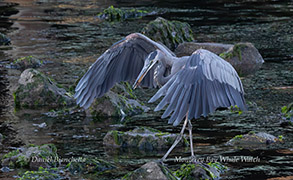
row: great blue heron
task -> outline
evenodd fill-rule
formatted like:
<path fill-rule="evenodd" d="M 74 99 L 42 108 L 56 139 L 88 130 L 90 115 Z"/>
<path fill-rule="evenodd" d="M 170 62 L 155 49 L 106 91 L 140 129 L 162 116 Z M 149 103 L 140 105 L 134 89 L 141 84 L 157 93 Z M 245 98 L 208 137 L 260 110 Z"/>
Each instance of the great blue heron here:
<path fill-rule="evenodd" d="M 140 84 L 147 87 L 153 87 L 162 86 L 159 90 L 148 102 L 153 102 L 162 96 L 164 97 L 155 109 L 155 111 L 161 110 L 165 106 L 169 104 L 161 118 L 165 118 L 172 114 L 168 122 L 177 127 L 186 116 L 181 132 L 174 143 L 162 159 L 163 162 L 175 146 L 180 142 L 188 122 L 188 127 L 190 140 L 191 156 L 194 157 L 192 138 L 192 125 L 190 120 L 194 118 L 196 119 L 202 116 L 206 116 L 210 113 L 215 111 L 218 107 L 228 107 L 236 105 L 242 110 L 246 109 L 242 84 L 237 73 L 230 64 L 215 54 L 209 51 L 201 49 L 196 51 L 190 56 L 186 56 L 178 58 L 165 46 L 152 40 L 145 36 L 139 33 L 133 33 L 115 44 L 99 57 L 82 78 L 75 89 L 76 93 L 74 97 L 77 99 L 77 104 L 86 109 L 89 107 L 94 99 L 102 96 L 117 83 L 123 81 L 132 81 L 136 79 L 133 87 L 135 88 Z"/>

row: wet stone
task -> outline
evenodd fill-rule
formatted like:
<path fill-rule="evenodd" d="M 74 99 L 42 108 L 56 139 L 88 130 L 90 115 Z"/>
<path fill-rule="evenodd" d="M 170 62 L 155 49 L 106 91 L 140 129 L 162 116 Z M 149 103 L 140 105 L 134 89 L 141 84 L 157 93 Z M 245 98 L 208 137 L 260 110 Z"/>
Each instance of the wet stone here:
<path fill-rule="evenodd" d="M 9 152 L 2 157 L 1 164 L 3 167 L 16 168 L 28 168 L 32 170 L 36 170 L 40 167 L 50 168 L 51 167 L 56 167 L 59 165 L 58 161 L 54 161 L 58 156 L 57 152 L 57 148 L 52 144 L 46 144 L 41 146 L 31 145 Z"/>
<path fill-rule="evenodd" d="M 292 123 L 291 126 L 293 123 L 292 124 L 293 120 L 293 102 L 287 105 L 288 106 L 283 106 L 281 111 L 282 111 L 283 116 L 284 114 L 285 119 L 290 120 L 288 121 Z"/>
<path fill-rule="evenodd" d="M 19 180 L 65 180 L 70 179 L 66 177 L 62 171 L 56 168 L 45 168 L 41 167 L 36 171 L 27 171 L 22 174 L 24 175 L 20 175 L 22 176 L 17 179 Z"/>
<path fill-rule="evenodd" d="M 5 35 L 1 33 L 0 34 L 0 46 L 3 45 L 9 45 L 10 43 L 10 39 Z"/>
<path fill-rule="evenodd" d="M 138 127 L 133 130 L 132 130 L 125 132 L 114 130 L 107 133 L 103 140 L 103 144 L 107 146 L 120 147 L 127 148 L 131 147 L 133 148 L 137 148 L 140 150 L 151 151 L 155 150 L 166 149 L 170 147 L 178 136 L 178 134 L 175 134 L 165 133 L 152 128 L 142 127 Z M 184 136 L 177 146 L 188 146 L 188 142 Z"/>
<path fill-rule="evenodd" d="M 282 137 L 283 136 L 278 137 L 278 138 L 274 136 L 264 132 L 257 132 L 259 133 L 250 132 L 250 133 L 243 135 L 238 135 L 233 138 L 226 143 L 228 145 L 240 147 L 245 148 L 257 148 L 266 147 L 266 145 L 274 144 L 275 143 L 279 143 L 283 142 Z"/>
<path fill-rule="evenodd" d="M 146 10 L 134 9 L 124 9 L 116 8 L 112 6 L 111 6 L 107 8 L 102 12 L 98 14 L 98 16 L 100 19 L 104 19 L 110 21 L 122 21 L 128 19 L 134 19 L 141 18 L 141 17 L 149 15 L 154 14 L 154 12 L 150 12 Z"/>
<path fill-rule="evenodd" d="M 181 44 L 176 48 L 175 53 L 178 57 L 185 56 L 190 56 L 192 53 L 198 49 L 206 49 L 218 55 L 227 61 L 233 66 L 240 76 L 246 76 L 254 73 L 261 68 L 261 67 L 264 62 L 264 61 L 261 55 L 257 49 L 255 48 L 253 44 L 249 43 L 238 43 L 234 45 L 229 44 L 213 43 L 200 43 L 190 42 L 186 42 Z"/>
<path fill-rule="evenodd" d="M 19 58 L 15 60 L 9 65 L 5 66 L 8 68 L 21 69 L 23 70 L 29 68 L 37 68 L 44 64 L 44 62 L 43 61 L 36 58 L 32 56 L 27 56 L 25 57 Z"/>
<path fill-rule="evenodd" d="M 209 164 L 201 163 L 196 163 L 184 164 L 180 167 L 181 168 L 173 173 L 181 180 L 202 179 L 209 180 L 219 179 L 221 174 L 228 170 L 228 168 L 218 162 L 214 162 L 216 163 L 207 163 Z"/>
<path fill-rule="evenodd" d="M 34 69 L 27 69 L 23 71 L 18 82 L 19 84 L 17 90 L 13 93 L 15 105 L 18 108 L 23 107 L 27 108 L 32 107 L 46 106 L 55 107 L 65 106 L 73 104 L 74 102 L 72 98 L 68 96 L 66 90 L 58 87 L 56 83 L 51 79 L 39 71 Z"/>
<path fill-rule="evenodd" d="M 139 168 L 134 171 L 127 174 L 121 179 L 124 180 L 177 180 L 177 177 L 173 175 L 172 170 L 171 172 L 168 168 L 161 164 L 162 163 L 152 161 L 145 164 Z"/>
<path fill-rule="evenodd" d="M 257 49 L 256 49 L 252 43 L 237 43 L 227 51 L 218 55 L 227 61 L 233 66 L 240 76 L 244 76 L 255 73 L 256 71 L 260 69 L 264 61 L 261 55 Z"/>
<path fill-rule="evenodd" d="M 180 43 L 193 41 L 194 40 L 193 33 L 189 24 L 184 22 L 176 21 L 169 21 L 161 17 L 159 17 L 153 21 L 149 22 L 146 27 L 143 28 L 142 33 L 144 34 L 153 40 L 162 43 L 172 50 L 174 50 Z"/>
<path fill-rule="evenodd" d="M 123 118 L 121 119 L 123 120 L 126 116 L 130 116 L 142 113 L 142 112 L 146 112 L 150 109 L 148 107 L 143 105 L 132 92 L 132 90 L 130 86 L 127 82 L 122 82 L 124 83 L 117 84 L 108 92 L 102 97 L 98 98 L 97 97 L 89 108 L 89 112 L 94 118 L 105 117 L 114 116 Z"/>
<path fill-rule="evenodd" d="M 189 56 L 195 51 L 198 49 L 205 49 L 210 51 L 218 55 L 229 50 L 229 49 L 234 46 L 231 44 L 213 43 L 204 43 L 188 42 L 184 42 L 177 47 L 174 52 L 175 53 L 177 57 L 188 56 Z"/>

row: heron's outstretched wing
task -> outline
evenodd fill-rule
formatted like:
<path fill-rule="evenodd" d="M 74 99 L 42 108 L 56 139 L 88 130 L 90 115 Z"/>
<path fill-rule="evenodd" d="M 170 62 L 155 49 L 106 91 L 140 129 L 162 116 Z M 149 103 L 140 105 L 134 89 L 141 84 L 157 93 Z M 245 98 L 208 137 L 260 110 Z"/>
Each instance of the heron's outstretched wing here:
<path fill-rule="evenodd" d="M 242 110 L 246 109 L 242 84 L 239 77 L 233 67 L 227 62 L 212 52 L 201 49 L 194 52 L 187 61 L 184 68 L 176 73 L 150 100 L 149 102 L 153 102 L 162 96 L 165 96 L 158 105 L 155 110 L 161 110 L 165 105 L 169 104 L 169 105 L 162 116 L 163 119 L 168 116 L 173 112 L 168 122 L 173 124 L 175 126 L 179 124 L 187 113 L 189 119 L 198 118 L 201 116 L 207 116 L 209 112 L 214 112 L 219 107 L 227 107 L 237 105 Z"/>
<path fill-rule="evenodd" d="M 127 36 L 127 37 L 116 43 L 96 60 L 96 61 L 89 69 L 79 82 L 75 90 L 76 92 L 74 96 L 77 100 L 77 104 L 87 109 L 91 104 L 94 99 L 102 96 L 111 88 L 118 82 L 132 80 L 136 78 L 141 70 L 144 64 L 147 55 L 158 48 L 163 48 L 155 42 L 143 35 L 138 33 L 134 33 Z M 151 70 L 144 79 L 141 84 L 143 86 L 151 87 L 155 86 L 153 79 L 154 70 Z"/>

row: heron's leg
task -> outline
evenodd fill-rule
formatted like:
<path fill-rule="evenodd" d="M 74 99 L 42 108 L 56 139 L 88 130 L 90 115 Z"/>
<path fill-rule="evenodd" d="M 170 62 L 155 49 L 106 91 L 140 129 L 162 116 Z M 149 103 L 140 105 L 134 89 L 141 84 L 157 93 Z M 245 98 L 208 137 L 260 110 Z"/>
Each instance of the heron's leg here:
<path fill-rule="evenodd" d="M 191 158 L 193 159 L 195 157 L 194 154 L 193 144 L 192 133 L 192 124 L 190 120 L 188 120 L 188 128 L 187 128 L 189 131 L 190 144 L 191 152 Z"/>
<path fill-rule="evenodd" d="M 166 160 L 167 157 L 176 146 L 180 141 L 182 139 L 184 131 L 186 127 L 188 119 L 188 116 L 186 116 L 182 129 L 180 133 L 177 137 L 176 139 L 165 155 L 163 157 L 161 160 L 162 162 Z"/>

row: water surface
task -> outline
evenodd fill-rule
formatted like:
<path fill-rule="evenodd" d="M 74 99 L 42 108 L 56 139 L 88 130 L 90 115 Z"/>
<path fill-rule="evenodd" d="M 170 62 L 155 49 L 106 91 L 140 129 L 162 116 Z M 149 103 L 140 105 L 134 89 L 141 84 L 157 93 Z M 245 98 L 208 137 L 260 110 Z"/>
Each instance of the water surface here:
<path fill-rule="evenodd" d="M 120 125 L 120 118 L 114 118 L 94 120 L 79 113 L 66 114 L 58 117 L 51 117 L 43 115 L 51 109 L 43 108 L 35 110 L 22 110 L 14 113 L 12 94 L 21 71 L 3 68 L 6 64 L 19 57 L 33 55 L 43 60 L 48 60 L 53 62 L 39 69 L 67 88 L 83 74 L 88 66 L 103 52 L 115 42 L 133 32 L 138 32 L 151 20 L 157 16 L 149 16 L 141 19 L 114 23 L 103 22 L 96 17 L 97 13 L 110 5 L 128 8 L 150 8 L 159 12 L 161 16 L 168 19 L 188 22 L 192 27 L 196 41 L 201 42 L 210 42 L 233 43 L 249 41 L 255 45 L 263 56 L 266 62 L 260 71 L 255 74 L 242 79 L 250 111 L 240 114 L 219 112 L 206 119 L 193 120 L 195 151 L 197 158 L 212 158 L 242 156 L 260 157 L 260 162 L 229 162 L 223 163 L 231 169 L 223 175 L 223 179 L 264 179 L 272 177 L 293 176 L 292 128 L 279 125 L 283 120 L 280 110 L 282 106 L 286 105 L 293 101 L 292 89 L 274 89 L 273 87 L 293 86 L 293 47 L 291 43 L 293 39 L 293 5 L 292 1 L 272 1 L 258 2 L 242 1 L 236 2 L 227 0 L 217 1 L 151 1 L 147 0 L 138 2 L 110 1 L 51 1 L 41 0 L 35 1 L 5 0 L 0 6 L 5 7 L 5 11 L 0 11 L 0 32 L 7 34 L 11 38 L 12 46 L 0 48 L 0 88 L 1 92 L 0 117 L 1 122 L 12 122 L 22 137 L 24 142 L 37 144 L 54 143 L 58 148 L 58 153 L 63 157 L 90 155 L 103 158 L 113 162 L 120 167 L 123 173 L 135 169 L 147 161 L 161 158 L 165 152 L 144 152 L 132 149 L 124 150 L 115 150 L 103 147 L 102 140 L 105 134 L 111 129 L 126 130 L 143 125 L 174 133 L 179 133 L 181 127 L 173 127 L 167 124 L 167 120 L 160 119 L 160 114 L 150 113 L 133 117 L 126 123 Z M 250 131 L 260 131 L 269 133 L 276 136 L 284 135 L 284 143 L 276 145 L 266 146 L 251 150 L 237 148 L 224 145 L 228 140 L 239 134 L 247 133 Z M 174 161 L 175 156 L 189 157 L 189 148 L 176 148 L 167 163 L 171 169 L 176 169 L 181 164 Z M 145 90 L 137 94 L 141 100 L 147 101 L 146 96 L 155 92 Z M 41 129 L 32 124 L 47 123 L 47 128 Z M 19 3 L 12 9 L 6 3 Z M 1 175 L 3 179 L 9 176 Z M 110 179 L 114 177 L 104 177 Z"/>

